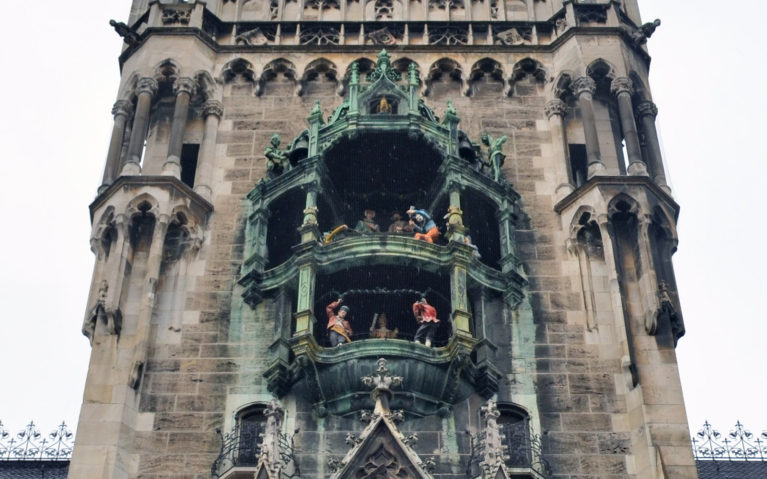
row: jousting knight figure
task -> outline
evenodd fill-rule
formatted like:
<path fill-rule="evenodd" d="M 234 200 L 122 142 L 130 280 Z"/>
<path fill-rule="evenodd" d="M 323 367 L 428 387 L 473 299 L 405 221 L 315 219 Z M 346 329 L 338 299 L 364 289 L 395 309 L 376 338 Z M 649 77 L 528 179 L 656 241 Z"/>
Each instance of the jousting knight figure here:
<path fill-rule="evenodd" d="M 439 236 L 439 231 L 434 221 L 429 213 L 425 210 L 417 209 L 412 205 L 407 211 L 407 213 L 410 217 L 409 223 L 416 232 L 414 236 L 417 239 L 426 241 L 432 244 Z"/>

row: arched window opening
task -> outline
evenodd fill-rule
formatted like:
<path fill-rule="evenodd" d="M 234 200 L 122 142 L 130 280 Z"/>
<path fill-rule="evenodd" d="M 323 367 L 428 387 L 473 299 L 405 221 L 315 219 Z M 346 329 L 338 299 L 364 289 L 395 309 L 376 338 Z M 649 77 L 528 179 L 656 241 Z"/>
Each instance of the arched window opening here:
<path fill-rule="evenodd" d="M 586 147 L 584 144 L 569 144 L 569 171 L 571 184 L 577 188 L 583 185 L 588 180 L 588 165 Z"/>
<path fill-rule="evenodd" d="M 499 222 L 496 216 L 496 205 L 473 190 L 466 190 L 462 198 L 463 221 L 472 244 L 477 247 L 478 259 L 485 264 L 495 268 L 499 267 L 498 262 L 500 258 L 500 235 Z"/>
<path fill-rule="evenodd" d="M 353 332 L 351 337 L 352 341 L 367 339 L 371 337 L 371 330 L 380 329 L 378 322 L 382 313 L 386 315 L 386 328 L 393 331 L 397 329 L 396 339 L 412 340 L 419 325 L 413 315 L 412 306 L 424 293 L 428 301 L 437 311 L 440 322 L 434 341 L 434 346 L 444 346 L 451 336 L 449 276 L 427 271 L 414 266 L 408 267 L 389 265 L 351 267 L 328 275 L 318 277 L 316 290 L 314 310 L 318 325 L 315 338 L 319 344 L 328 346 L 326 307 L 343 296 L 343 305 L 348 306 L 350 310 L 346 318 L 349 322 Z"/>
<path fill-rule="evenodd" d="M 507 452 L 509 459 L 506 464 L 511 467 L 527 467 L 531 464 L 533 459 L 531 438 L 530 431 L 530 417 L 524 409 L 514 404 L 509 403 L 505 404 L 498 403 L 498 409 L 501 414 L 497 421 L 502 438 L 503 444 L 507 446 Z"/>
<path fill-rule="evenodd" d="M 236 417 L 235 436 L 237 445 L 234 449 L 237 453 L 234 459 L 234 466 L 255 466 L 258 462 L 260 451 L 261 435 L 265 432 L 266 420 L 264 413 L 266 406 L 262 404 L 258 404 L 249 407 L 239 412 Z"/>
<path fill-rule="evenodd" d="M 108 258 L 110 254 L 112 245 L 113 245 L 117 238 L 117 229 L 111 221 L 104 231 L 101 237 L 101 245 L 103 249 L 104 255 L 104 259 Z"/>
<path fill-rule="evenodd" d="M 151 205 L 147 201 L 138 206 L 139 213 L 133 217 L 130 232 L 130 241 L 133 248 L 134 255 L 140 252 L 148 253 L 151 244 L 155 223 L 155 217 L 147 212 L 151 209 Z"/>
<path fill-rule="evenodd" d="M 180 161 L 181 169 L 181 181 L 191 188 L 194 187 L 194 182 L 196 171 L 200 147 L 200 144 L 183 144 Z"/>

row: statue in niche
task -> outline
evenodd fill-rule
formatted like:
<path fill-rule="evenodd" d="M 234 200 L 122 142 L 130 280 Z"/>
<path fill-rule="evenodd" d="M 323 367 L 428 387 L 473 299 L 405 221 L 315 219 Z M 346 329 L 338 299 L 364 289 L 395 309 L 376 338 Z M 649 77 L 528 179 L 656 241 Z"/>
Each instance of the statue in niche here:
<path fill-rule="evenodd" d="M 426 210 L 416 209 L 412 206 L 406 211 L 410 218 L 409 223 L 415 232 L 414 237 L 419 240 L 423 240 L 432 243 L 440 236 L 439 231 L 434 221 L 429 213 Z"/>
<path fill-rule="evenodd" d="M 501 177 L 501 168 L 504 162 L 505 156 L 502 152 L 502 146 L 507 140 L 507 136 L 502 136 L 496 139 L 487 134 L 483 134 L 481 138 L 482 143 L 488 148 L 488 161 L 487 166 L 492 168 L 493 178 L 496 182 L 499 182 Z"/>
<path fill-rule="evenodd" d="M 363 234 L 368 233 L 376 233 L 380 232 L 380 228 L 374 219 L 376 215 L 375 211 L 371 209 L 365 209 L 363 213 L 364 217 L 363 219 L 359 220 L 354 229 L 358 232 Z"/>
<path fill-rule="evenodd" d="M 267 174 L 269 178 L 275 178 L 280 175 L 289 170 L 291 166 L 288 157 L 288 151 L 279 148 L 281 141 L 279 135 L 276 133 L 272 135 L 270 142 L 270 146 L 265 147 L 264 154 L 267 160 Z"/>
<path fill-rule="evenodd" d="M 326 313 L 328 318 L 327 329 L 331 346 L 336 347 L 346 343 L 351 342 L 352 329 L 348 320 L 346 319 L 350 311 L 349 307 L 345 305 L 341 306 L 344 298 L 340 298 L 326 306 Z M 337 307 L 338 309 L 338 314 L 334 314 Z"/>
<path fill-rule="evenodd" d="M 437 317 L 437 312 L 435 308 L 429 304 L 425 297 L 422 297 L 412 305 L 413 314 L 419 326 L 414 338 L 414 342 L 423 344 L 429 348 L 432 344 L 433 340 L 438 328 L 440 320 Z"/>
<path fill-rule="evenodd" d="M 387 113 L 391 114 L 393 112 L 393 108 L 391 103 L 385 98 L 387 97 L 382 97 L 379 101 L 376 109 L 376 113 Z"/>
<path fill-rule="evenodd" d="M 384 312 L 374 314 L 373 324 L 371 325 L 370 332 L 370 338 L 388 339 L 397 337 L 399 331 L 397 327 L 394 330 L 388 329 L 387 324 L 388 319 L 386 313 Z"/>

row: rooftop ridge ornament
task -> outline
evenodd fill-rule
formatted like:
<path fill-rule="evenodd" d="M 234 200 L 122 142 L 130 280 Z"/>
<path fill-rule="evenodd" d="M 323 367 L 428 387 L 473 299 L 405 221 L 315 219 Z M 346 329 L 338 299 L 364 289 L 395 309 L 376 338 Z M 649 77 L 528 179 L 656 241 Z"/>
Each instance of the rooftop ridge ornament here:
<path fill-rule="evenodd" d="M 387 49 L 382 49 L 377 58 L 377 62 L 375 67 L 366 77 L 368 82 L 373 83 L 385 77 L 392 82 L 398 82 L 401 78 L 401 74 L 393 69 L 390 56 L 386 50 Z"/>

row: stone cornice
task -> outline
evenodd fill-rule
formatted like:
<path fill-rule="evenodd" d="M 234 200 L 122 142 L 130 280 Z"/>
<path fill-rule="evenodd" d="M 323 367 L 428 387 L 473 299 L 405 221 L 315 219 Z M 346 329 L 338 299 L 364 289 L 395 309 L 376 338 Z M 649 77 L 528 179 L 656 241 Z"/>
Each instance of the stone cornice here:
<path fill-rule="evenodd" d="M 172 176 L 162 175 L 164 176 L 120 176 L 107 188 L 99 194 L 89 206 L 91 221 L 93 220 L 94 213 L 102 206 L 113 196 L 123 188 L 150 187 L 162 187 L 171 189 L 178 193 L 187 197 L 197 207 L 207 214 L 213 211 L 213 205 L 180 180 Z"/>
<path fill-rule="evenodd" d="M 613 187 L 617 188 L 635 186 L 644 186 L 654 193 L 661 201 L 673 209 L 675 221 L 678 217 L 680 208 L 673 198 L 656 184 L 653 180 L 648 177 L 642 176 L 595 176 L 557 203 L 554 207 L 554 211 L 560 214 L 573 205 L 582 197 L 594 189 L 602 187 Z"/>

